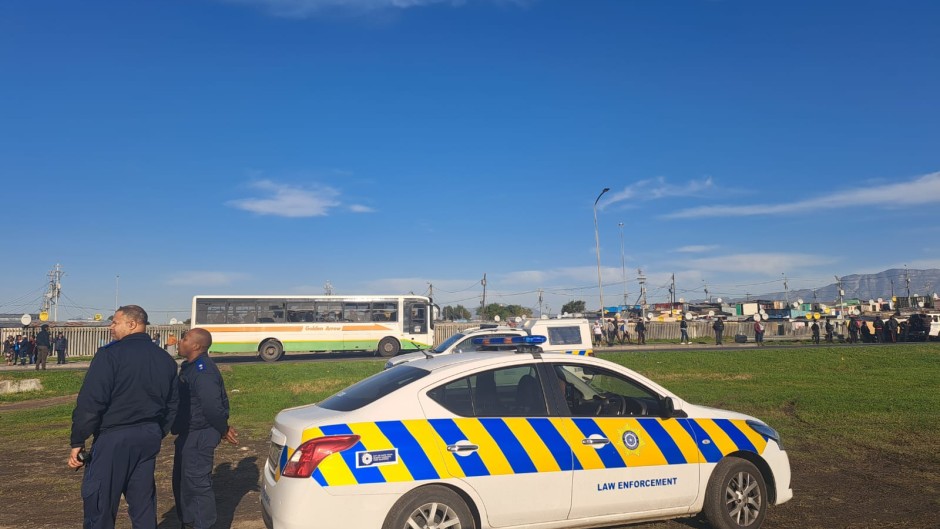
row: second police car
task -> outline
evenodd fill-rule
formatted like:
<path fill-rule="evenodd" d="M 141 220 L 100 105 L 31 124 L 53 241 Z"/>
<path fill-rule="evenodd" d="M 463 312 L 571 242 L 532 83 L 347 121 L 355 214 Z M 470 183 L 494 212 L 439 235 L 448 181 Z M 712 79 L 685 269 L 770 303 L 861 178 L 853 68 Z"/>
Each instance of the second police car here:
<path fill-rule="evenodd" d="M 757 419 L 733 412 L 692 405 L 645 377 L 614 363 L 593 357 L 544 355 L 523 346 L 517 354 L 467 353 L 415 361 L 380 372 L 319 403 L 282 411 L 276 418 L 262 481 L 262 506 L 266 527 L 277 529 L 332 527 L 432 528 L 589 527 L 691 516 L 703 513 L 715 529 L 760 528 L 769 508 L 792 499 L 789 460 L 777 432 Z"/>

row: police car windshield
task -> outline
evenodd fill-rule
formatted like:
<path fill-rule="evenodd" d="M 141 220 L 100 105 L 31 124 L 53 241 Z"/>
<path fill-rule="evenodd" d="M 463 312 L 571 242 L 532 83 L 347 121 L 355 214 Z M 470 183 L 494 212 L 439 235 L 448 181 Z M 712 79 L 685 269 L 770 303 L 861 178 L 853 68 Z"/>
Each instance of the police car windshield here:
<path fill-rule="evenodd" d="M 379 399 L 429 374 L 429 371 L 411 366 L 401 365 L 394 368 L 382 371 L 343 390 L 318 404 L 319 407 L 336 411 L 350 411 L 358 409 Z"/>
<path fill-rule="evenodd" d="M 462 333 L 457 333 L 452 336 L 437 346 L 433 348 L 428 351 L 432 354 L 437 354 L 441 353 L 445 351 L 452 345 L 456 343 L 462 339 L 466 337 L 466 335 Z"/>

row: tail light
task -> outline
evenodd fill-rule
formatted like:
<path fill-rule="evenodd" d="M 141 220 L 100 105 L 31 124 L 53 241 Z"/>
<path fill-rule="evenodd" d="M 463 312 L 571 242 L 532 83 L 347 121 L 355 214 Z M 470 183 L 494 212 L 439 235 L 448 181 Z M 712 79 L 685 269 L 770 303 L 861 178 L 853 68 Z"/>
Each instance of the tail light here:
<path fill-rule="evenodd" d="M 309 478 L 322 460 L 334 453 L 341 452 L 350 448 L 358 443 L 360 439 L 360 435 L 338 435 L 334 436 L 328 436 L 312 439 L 300 445 L 285 466 L 281 474 L 284 477 Z"/>

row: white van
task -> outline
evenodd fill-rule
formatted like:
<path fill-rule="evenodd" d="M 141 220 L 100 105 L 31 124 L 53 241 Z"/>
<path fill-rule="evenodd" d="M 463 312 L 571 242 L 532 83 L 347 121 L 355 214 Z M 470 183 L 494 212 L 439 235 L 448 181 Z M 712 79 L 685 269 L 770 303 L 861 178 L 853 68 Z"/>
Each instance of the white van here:
<path fill-rule="evenodd" d="M 490 324 L 464 330 L 455 334 L 434 348 L 427 350 L 404 354 L 392 358 L 385 364 L 385 369 L 431 355 L 435 356 L 477 351 L 486 351 L 515 350 L 517 346 L 512 344 L 498 345 L 480 345 L 472 343 L 473 338 L 483 337 L 546 336 L 546 342 L 541 344 L 542 352 L 579 355 L 593 355 L 590 324 L 587 319 L 564 319 L 524 319 L 516 328 L 505 325 Z"/>

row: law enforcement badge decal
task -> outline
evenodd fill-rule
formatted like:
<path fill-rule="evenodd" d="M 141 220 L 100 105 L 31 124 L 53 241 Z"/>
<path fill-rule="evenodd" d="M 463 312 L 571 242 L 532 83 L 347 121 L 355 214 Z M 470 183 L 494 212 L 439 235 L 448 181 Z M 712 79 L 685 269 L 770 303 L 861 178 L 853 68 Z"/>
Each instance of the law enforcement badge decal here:
<path fill-rule="evenodd" d="M 387 465 L 398 464 L 398 454 L 397 449 L 390 449 L 388 450 L 379 450 L 356 452 L 356 468 L 363 468 Z"/>
<path fill-rule="evenodd" d="M 639 447 L 640 441 L 638 436 L 632 431 L 628 431 L 623 434 L 622 439 L 624 444 L 627 448 L 631 450 L 635 450 Z"/>

